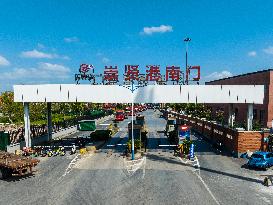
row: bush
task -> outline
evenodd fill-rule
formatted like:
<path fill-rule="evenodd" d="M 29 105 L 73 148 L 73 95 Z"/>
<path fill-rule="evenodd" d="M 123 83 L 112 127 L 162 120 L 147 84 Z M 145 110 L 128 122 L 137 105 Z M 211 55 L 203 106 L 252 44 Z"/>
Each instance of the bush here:
<path fill-rule="evenodd" d="M 134 140 L 134 149 L 136 153 L 137 149 L 141 148 L 140 147 L 140 142 L 141 144 L 142 149 L 144 146 L 144 145 L 143 141 L 138 140 L 140 139 L 135 139 L 137 140 Z M 132 146 L 132 142 L 130 139 L 127 143 L 127 146 L 130 153 L 131 151 Z"/>

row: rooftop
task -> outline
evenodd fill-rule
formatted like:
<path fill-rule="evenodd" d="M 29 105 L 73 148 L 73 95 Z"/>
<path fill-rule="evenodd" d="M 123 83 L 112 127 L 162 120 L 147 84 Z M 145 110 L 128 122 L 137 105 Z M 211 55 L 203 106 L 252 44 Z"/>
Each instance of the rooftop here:
<path fill-rule="evenodd" d="M 265 69 L 267 70 L 262 70 L 254 72 L 247 73 L 233 76 L 225 78 L 223 78 L 215 80 L 205 82 L 205 84 L 208 83 L 215 82 L 223 80 L 231 79 L 243 76 L 251 75 L 259 73 L 268 72 L 273 71 L 273 69 Z"/>

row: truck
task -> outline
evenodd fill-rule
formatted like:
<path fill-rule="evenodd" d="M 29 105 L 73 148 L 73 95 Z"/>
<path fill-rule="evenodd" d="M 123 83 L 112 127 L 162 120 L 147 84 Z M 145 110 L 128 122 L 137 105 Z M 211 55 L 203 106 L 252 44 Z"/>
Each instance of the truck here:
<path fill-rule="evenodd" d="M 118 121 L 123 121 L 125 118 L 125 112 L 122 110 L 118 110 L 117 112 L 116 110 L 116 115 L 115 120 Z"/>
<path fill-rule="evenodd" d="M 95 120 L 82 120 L 78 122 L 77 130 L 82 131 L 95 131 L 96 129 L 96 124 Z"/>
<path fill-rule="evenodd" d="M 5 179 L 10 177 L 14 175 L 21 176 L 28 174 L 31 174 L 33 171 L 33 167 L 35 167 L 40 161 L 37 159 L 29 157 L 26 157 L 7 152 L 3 151 L 0 151 L 0 179 Z"/>
<path fill-rule="evenodd" d="M 143 115 L 138 115 L 137 117 L 136 115 L 136 120 L 133 121 L 133 129 L 134 139 L 139 139 L 141 135 L 142 140 L 145 140 L 146 138 L 146 136 L 148 132 L 148 130 L 145 124 L 145 120 Z M 129 139 L 133 138 L 132 137 L 132 126 L 131 122 L 129 123 L 128 124 L 128 129 Z"/>
<path fill-rule="evenodd" d="M 169 136 L 169 133 L 175 130 L 176 124 L 176 118 L 168 118 L 166 126 L 165 131 L 166 136 Z"/>

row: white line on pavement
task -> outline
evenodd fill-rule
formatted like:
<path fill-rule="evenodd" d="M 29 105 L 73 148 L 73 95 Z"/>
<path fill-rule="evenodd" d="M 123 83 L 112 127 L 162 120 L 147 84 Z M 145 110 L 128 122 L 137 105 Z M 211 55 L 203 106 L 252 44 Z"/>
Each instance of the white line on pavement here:
<path fill-rule="evenodd" d="M 217 205 L 220 205 L 219 201 L 216 198 L 211 191 L 208 186 L 204 181 L 201 176 L 200 171 L 200 164 L 198 159 L 196 155 L 195 157 L 195 160 L 190 162 L 190 163 L 194 163 L 193 166 L 198 168 L 199 172 L 199 174 L 192 170 L 193 174 L 195 174 L 202 183 L 213 199 Z M 179 157 L 180 161 L 185 164 L 187 164 L 189 163 L 187 162 L 191 160 L 184 161 Z"/>
<path fill-rule="evenodd" d="M 209 188 L 202 178 L 201 175 L 200 175 L 195 172 L 193 172 L 200 180 L 203 184 L 204 186 L 211 196 L 216 203 L 217 205 L 221 205 L 220 204 Z"/>
<path fill-rule="evenodd" d="M 111 147 L 120 146 L 124 146 L 128 144 L 117 144 L 115 145 L 107 145 L 107 147 Z"/>
<path fill-rule="evenodd" d="M 160 147 L 166 147 L 164 146 L 174 147 L 178 145 L 176 145 L 157 145 Z"/>

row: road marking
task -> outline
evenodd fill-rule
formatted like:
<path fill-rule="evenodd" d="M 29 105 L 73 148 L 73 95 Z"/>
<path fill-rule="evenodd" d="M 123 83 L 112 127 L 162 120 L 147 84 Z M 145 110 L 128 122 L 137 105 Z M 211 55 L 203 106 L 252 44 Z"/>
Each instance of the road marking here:
<path fill-rule="evenodd" d="M 129 176 L 133 176 L 135 172 L 141 168 L 142 166 L 143 168 L 143 172 L 142 177 L 144 180 L 145 174 L 145 169 L 146 161 L 146 157 L 141 158 L 136 160 L 127 160 L 125 157 L 124 162 L 124 166 Z"/>
<path fill-rule="evenodd" d="M 117 144 L 115 145 L 107 145 L 107 147 L 111 147 L 120 146 L 124 146 L 128 144 Z"/>
<path fill-rule="evenodd" d="M 166 147 L 164 146 L 174 147 L 178 145 L 176 145 L 157 145 L 160 147 Z"/>
<path fill-rule="evenodd" d="M 73 164 L 74 166 L 77 161 L 80 154 L 77 154 L 71 161 L 66 169 L 64 174 L 61 176 L 64 177 L 65 176 L 72 171 L 73 166 Z"/>
<path fill-rule="evenodd" d="M 204 181 L 201 176 L 202 175 L 200 175 L 195 172 L 193 172 L 200 180 L 204 186 L 211 196 L 216 203 L 218 205 L 220 205 L 219 201 L 218 201 L 211 191 L 208 186 Z"/>
<path fill-rule="evenodd" d="M 189 160 L 183 161 L 181 157 L 178 157 L 182 163 L 186 164 L 191 163 L 193 164 L 193 167 L 197 167 L 199 171 L 199 174 L 198 174 L 194 171 L 192 169 L 193 174 L 195 174 L 202 183 L 206 189 L 209 193 L 210 195 L 213 199 L 217 205 L 220 205 L 219 201 L 216 198 L 211 191 L 208 186 L 204 181 L 201 176 L 200 171 L 200 166 L 199 161 L 197 157 L 198 156 L 195 156 L 195 160 L 193 161 Z"/>

